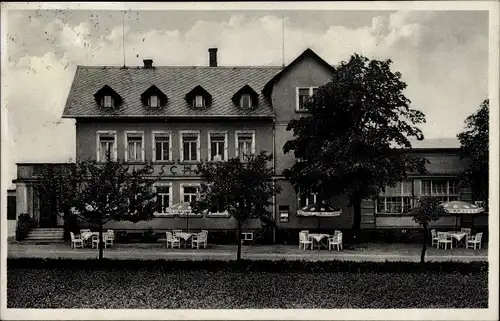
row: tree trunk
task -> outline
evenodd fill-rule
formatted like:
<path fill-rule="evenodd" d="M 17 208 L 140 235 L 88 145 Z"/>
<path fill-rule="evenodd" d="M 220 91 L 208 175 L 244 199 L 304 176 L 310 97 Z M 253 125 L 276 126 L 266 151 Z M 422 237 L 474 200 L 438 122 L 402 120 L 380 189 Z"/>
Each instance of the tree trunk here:
<path fill-rule="evenodd" d="M 64 240 L 70 240 L 70 232 L 73 232 L 70 230 L 72 227 L 69 221 L 71 214 L 71 212 L 68 206 L 64 206 L 63 211 L 64 215 L 63 220 L 64 218 Z"/>
<path fill-rule="evenodd" d="M 425 255 L 427 248 L 428 229 L 428 228 L 427 224 L 425 224 L 423 225 L 424 233 L 423 247 L 422 249 L 420 263 L 423 264 L 424 264 L 425 260 Z"/>
<path fill-rule="evenodd" d="M 240 261 L 241 259 L 241 238 L 242 228 L 241 223 L 238 219 L 237 224 L 238 224 L 237 227 L 237 261 Z"/>
<path fill-rule="evenodd" d="M 101 216 L 99 219 L 99 246 L 98 244 L 99 250 L 99 260 L 102 260 L 103 258 L 103 221 Z"/>
<path fill-rule="evenodd" d="M 354 215 L 352 229 L 353 237 L 352 239 L 354 244 L 360 243 L 359 242 L 360 231 L 361 223 L 361 199 L 354 198 L 352 203 L 353 207 Z"/>

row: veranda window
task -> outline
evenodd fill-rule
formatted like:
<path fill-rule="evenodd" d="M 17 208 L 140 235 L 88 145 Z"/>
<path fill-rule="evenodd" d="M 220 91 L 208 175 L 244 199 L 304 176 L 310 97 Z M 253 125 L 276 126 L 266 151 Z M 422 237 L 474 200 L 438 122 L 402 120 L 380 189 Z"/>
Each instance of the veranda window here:
<path fill-rule="evenodd" d="M 395 187 L 387 186 L 383 192 L 380 195 L 376 202 L 376 209 L 378 214 L 400 214 L 409 212 L 413 206 L 412 181 L 404 181 L 402 182 L 398 182 Z"/>

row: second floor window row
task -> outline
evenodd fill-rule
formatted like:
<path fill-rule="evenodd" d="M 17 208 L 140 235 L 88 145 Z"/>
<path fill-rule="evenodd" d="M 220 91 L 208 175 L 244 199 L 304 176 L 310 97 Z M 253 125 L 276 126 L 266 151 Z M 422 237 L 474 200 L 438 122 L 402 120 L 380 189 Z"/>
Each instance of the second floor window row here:
<path fill-rule="evenodd" d="M 144 131 L 126 131 L 124 136 L 125 142 L 125 152 L 124 159 L 128 162 L 144 162 L 148 157 L 154 162 L 171 162 L 175 160 L 172 154 L 172 136 L 170 131 L 152 131 L 152 139 L 151 143 L 152 151 L 151 155 L 146 155 L 145 148 L 145 136 Z M 179 154 L 176 158 L 183 162 L 200 162 L 202 157 L 201 152 L 201 131 L 185 130 L 179 131 Z M 207 142 L 206 159 L 210 161 L 225 161 L 229 159 L 228 150 L 228 133 L 224 131 L 209 131 L 207 134 Z M 117 150 L 118 141 L 116 131 L 97 131 L 97 161 L 103 162 L 109 158 L 115 161 L 118 157 Z M 235 131 L 235 144 L 234 149 L 236 157 L 241 157 L 244 161 L 250 155 L 255 153 L 255 131 Z"/>

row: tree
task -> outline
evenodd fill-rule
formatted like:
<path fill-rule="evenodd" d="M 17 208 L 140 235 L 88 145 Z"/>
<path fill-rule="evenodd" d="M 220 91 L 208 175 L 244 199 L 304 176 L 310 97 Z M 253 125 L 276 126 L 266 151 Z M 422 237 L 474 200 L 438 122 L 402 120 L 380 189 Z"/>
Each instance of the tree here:
<path fill-rule="evenodd" d="M 402 94 L 407 85 L 401 80 L 401 74 L 390 70 L 391 60 L 372 60 L 354 53 L 348 62 L 342 62 L 339 66 L 334 68 L 331 81 L 318 89 L 305 106 L 311 114 L 289 122 L 287 130 L 293 131 L 294 138 L 286 142 L 283 148 L 285 153 L 292 153 L 300 160 L 283 173 L 298 188 L 305 188 L 318 194 L 321 201 L 336 195 L 346 194 L 354 210 L 353 231 L 354 242 L 358 240 L 361 222 L 361 200 L 376 197 L 385 186 L 393 186 L 406 177 L 408 172 L 425 172 L 425 160 L 411 155 L 411 144 L 408 138 L 423 139 L 423 133 L 415 125 L 426 122 L 422 112 L 410 108 L 410 101 Z"/>
<path fill-rule="evenodd" d="M 275 186 L 272 179 L 273 175 L 273 170 L 268 166 L 268 162 L 272 160 L 272 156 L 263 152 L 257 155 L 248 155 L 244 162 L 238 158 L 230 159 L 226 162 L 209 163 L 207 162 L 200 165 L 198 171 L 203 181 L 200 187 L 200 196 L 198 200 L 194 201 L 191 205 L 195 213 L 214 210 L 227 210 L 230 215 L 236 219 L 237 223 L 237 260 L 241 260 L 241 236 L 243 223 L 249 218 L 254 217 L 269 220 L 271 213 L 268 208 L 272 205 L 271 197 L 280 191 L 279 187 Z"/>
<path fill-rule="evenodd" d="M 461 185 L 471 187 L 474 200 L 481 200 L 488 204 L 488 187 L 489 165 L 489 100 L 485 99 L 481 104 L 478 111 L 468 117 L 465 121 L 466 125 L 466 129 L 457 136 L 461 144 L 460 153 L 462 158 L 467 158 L 471 160 L 471 164 L 461 173 L 460 177 Z"/>
<path fill-rule="evenodd" d="M 98 225 L 99 233 L 99 259 L 103 259 L 103 225 L 110 221 L 130 221 L 135 222 L 152 218 L 156 207 L 156 194 L 152 189 L 155 179 L 148 177 L 152 172 L 153 166 L 149 164 L 137 168 L 133 168 L 121 161 L 109 160 L 102 164 L 92 161 L 81 161 L 71 165 L 69 170 L 56 174 L 52 171 L 45 172 L 41 175 L 40 190 L 47 191 L 52 195 L 62 191 L 61 195 L 57 196 L 58 206 L 66 211 L 70 211 L 75 215 L 84 220 Z"/>
<path fill-rule="evenodd" d="M 428 229 L 430 221 L 436 221 L 442 216 L 446 213 L 445 209 L 440 205 L 441 199 L 434 197 L 425 196 L 420 198 L 417 206 L 412 209 L 411 213 L 415 222 L 422 226 L 424 234 L 423 246 L 421 254 L 421 263 L 423 264 L 425 260 L 425 254 L 427 249 L 428 233 Z"/>

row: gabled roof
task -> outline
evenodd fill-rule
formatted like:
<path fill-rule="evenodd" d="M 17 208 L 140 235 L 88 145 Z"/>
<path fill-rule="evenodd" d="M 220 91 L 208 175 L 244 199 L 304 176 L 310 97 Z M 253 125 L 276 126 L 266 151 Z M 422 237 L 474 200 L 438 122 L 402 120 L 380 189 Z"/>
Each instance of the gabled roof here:
<path fill-rule="evenodd" d="M 159 88 L 154 85 L 152 85 L 141 94 L 141 101 L 145 104 L 147 104 L 148 100 L 149 97 L 153 95 L 157 95 L 159 99 L 160 105 L 161 106 L 165 104 L 166 104 L 168 98 Z"/>
<path fill-rule="evenodd" d="M 266 83 L 263 89 L 263 92 L 266 97 L 269 97 L 272 91 L 273 86 L 282 76 L 284 74 L 290 70 L 294 66 L 301 61 L 306 58 L 311 58 L 315 60 L 328 69 L 334 72 L 334 67 L 329 64 L 319 56 L 315 52 L 308 47 L 305 51 L 289 64 L 285 67 L 278 73 Z"/>
<path fill-rule="evenodd" d="M 146 69 L 142 67 L 87 67 L 79 66 L 76 71 L 63 114 L 63 118 L 109 117 L 275 117 L 270 101 L 260 94 L 264 86 L 282 67 L 167 67 L 157 66 L 153 69 Z M 123 97 L 123 101 L 119 109 L 103 110 L 93 98 L 93 92 L 107 84 Z M 259 95 L 258 103 L 253 109 L 242 109 L 232 104 L 231 97 L 246 84 L 253 88 Z M 163 108 L 144 108 L 140 98 L 145 89 L 154 85 L 168 96 L 168 101 Z M 192 108 L 185 98 L 186 93 L 199 85 L 212 95 L 212 104 L 208 108 L 198 109 Z"/>
<path fill-rule="evenodd" d="M 97 103 L 100 104 L 100 100 L 103 96 L 107 95 L 111 95 L 115 101 L 115 104 L 118 105 L 122 102 L 122 97 L 114 90 L 108 85 L 104 85 L 96 92 L 93 95 Z"/>
<path fill-rule="evenodd" d="M 247 84 L 240 89 L 233 95 L 232 99 L 235 104 L 239 104 L 239 98 L 244 94 L 249 94 L 252 98 L 252 104 L 255 105 L 258 99 L 259 94 L 250 86 Z"/>

